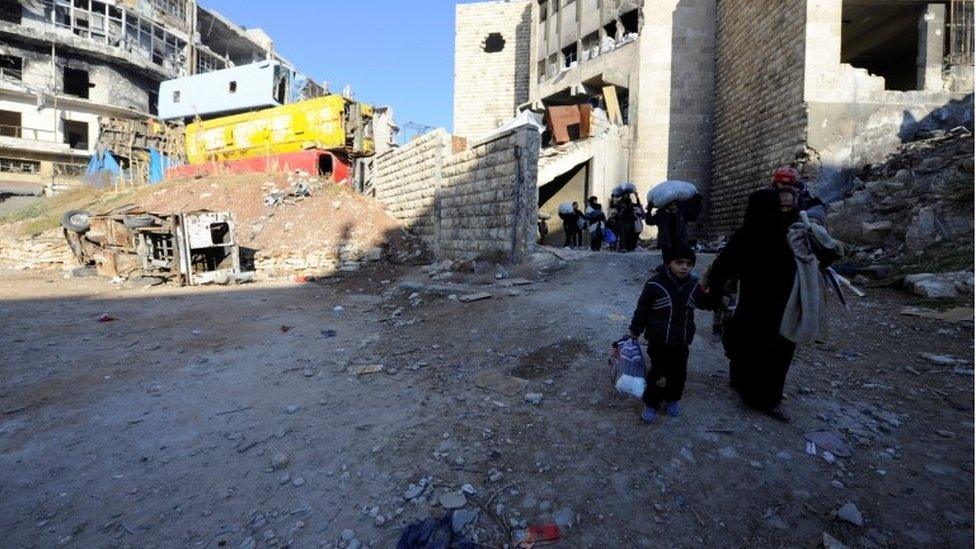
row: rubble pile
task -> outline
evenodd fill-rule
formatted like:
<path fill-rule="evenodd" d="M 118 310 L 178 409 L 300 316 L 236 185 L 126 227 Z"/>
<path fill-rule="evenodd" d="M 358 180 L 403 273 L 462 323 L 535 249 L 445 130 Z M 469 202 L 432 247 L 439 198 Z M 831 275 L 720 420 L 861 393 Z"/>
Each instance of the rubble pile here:
<path fill-rule="evenodd" d="M 257 278 L 264 279 L 297 275 L 325 276 L 358 270 L 364 264 L 384 260 L 395 263 L 405 263 L 426 260 L 429 255 L 422 241 L 406 232 L 398 222 L 386 213 L 381 204 L 317 177 L 300 172 L 274 175 L 260 174 L 221 175 L 148 186 L 118 196 L 112 207 L 127 203 L 136 204 L 150 212 L 175 212 L 195 210 L 216 210 L 233 212 L 236 223 L 236 235 L 244 258 L 253 260 Z M 34 268 L 70 268 L 77 266 L 60 228 L 48 230 L 37 236 L 25 237 L 13 224 L 3 227 L 0 238 L 0 267 L 29 269 Z"/>
<path fill-rule="evenodd" d="M 972 276 L 974 170 L 972 133 L 963 127 L 948 132 L 938 132 L 922 139 L 904 144 L 883 163 L 866 166 L 854 181 L 854 186 L 846 197 L 829 205 L 828 222 L 832 233 L 852 246 L 852 257 L 855 264 L 866 268 L 861 273 L 869 276 L 880 273 L 882 278 L 895 273 L 917 273 L 967 270 L 971 282 Z M 973 287 L 970 283 L 955 286 L 964 289 Z"/>
<path fill-rule="evenodd" d="M 59 269 L 68 266 L 75 266 L 74 257 L 70 249 L 66 244 L 61 228 L 47 230 L 38 235 L 24 236 L 21 231 L 21 223 L 13 223 L 0 227 L 0 268 L 6 268 L 24 270 L 44 270 Z"/>

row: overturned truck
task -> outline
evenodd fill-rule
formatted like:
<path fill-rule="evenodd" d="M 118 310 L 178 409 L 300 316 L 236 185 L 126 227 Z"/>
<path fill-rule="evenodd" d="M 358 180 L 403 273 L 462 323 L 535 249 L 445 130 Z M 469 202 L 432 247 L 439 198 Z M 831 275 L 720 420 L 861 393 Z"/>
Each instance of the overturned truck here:
<path fill-rule="evenodd" d="M 150 213 L 132 204 L 96 216 L 83 211 L 68 211 L 61 220 L 65 237 L 75 256 L 83 266 L 94 267 L 97 275 L 115 278 L 152 277 L 185 285 L 195 285 L 213 283 L 224 284 L 248 281 L 253 278 L 253 271 L 242 269 L 241 251 L 235 236 L 235 225 L 232 213 L 201 210 L 182 213 Z"/>

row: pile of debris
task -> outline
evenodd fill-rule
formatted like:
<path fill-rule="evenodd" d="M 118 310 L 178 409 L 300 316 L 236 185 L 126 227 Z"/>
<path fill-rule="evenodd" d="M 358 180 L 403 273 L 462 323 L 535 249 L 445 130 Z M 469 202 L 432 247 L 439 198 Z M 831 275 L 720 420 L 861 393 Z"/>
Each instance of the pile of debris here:
<path fill-rule="evenodd" d="M 394 263 L 427 262 L 430 255 L 422 241 L 411 235 L 375 201 L 318 177 L 302 173 L 285 174 L 247 174 L 214 176 L 141 187 L 135 190 L 121 193 L 108 205 L 134 204 L 144 211 L 174 213 L 201 210 L 230 212 L 235 220 L 235 237 L 245 261 L 252 261 L 256 280 L 296 276 L 329 276 L 341 271 L 356 271 L 364 264 L 384 259 Z M 77 266 L 60 228 L 47 230 L 37 237 L 24 237 L 15 223 L 0 230 L 0 266 L 10 268 L 38 268 L 69 269 Z"/>
<path fill-rule="evenodd" d="M 76 266 L 75 260 L 71 250 L 66 243 L 61 229 L 52 229 L 37 235 L 24 236 L 19 223 L 0 226 L 0 268 L 6 268 L 22 270 L 54 270 Z"/>
<path fill-rule="evenodd" d="M 846 197 L 829 205 L 828 224 L 832 233 L 852 246 L 852 269 L 867 278 L 885 278 L 900 274 L 955 271 L 950 286 L 972 294 L 972 277 L 974 169 L 972 132 L 961 127 L 948 132 L 936 132 L 916 141 L 904 144 L 883 163 L 866 166 L 855 179 L 853 187 Z M 968 272 L 969 284 L 955 284 L 959 271 Z M 910 289 L 925 286 L 911 285 Z"/>

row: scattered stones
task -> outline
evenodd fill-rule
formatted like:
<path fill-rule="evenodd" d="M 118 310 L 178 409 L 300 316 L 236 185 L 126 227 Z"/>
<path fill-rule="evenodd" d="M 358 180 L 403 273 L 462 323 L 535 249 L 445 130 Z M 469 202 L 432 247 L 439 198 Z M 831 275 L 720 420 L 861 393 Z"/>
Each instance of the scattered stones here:
<path fill-rule="evenodd" d="M 464 509 L 454 511 L 451 517 L 452 529 L 455 533 L 461 533 L 467 525 L 472 524 L 478 517 L 478 513 Z"/>
<path fill-rule="evenodd" d="M 858 526 L 863 526 L 864 523 L 862 514 L 854 503 L 848 502 L 839 509 L 837 510 L 836 515 L 838 519 Z"/>
<path fill-rule="evenodd" d="M 839 457 L 846 458 L 851 456 L 851 451 L 840 436 L 830 431 L 815 431 L 804 434 L 805 439 L 828 451 L 832 454 Z"/>
<path fill-rule="evenodd" d="M 543 399 L 543 395 L 539 393 L 527 393 L 523 396 L 524 401 L 532 405 L 540 405 Z"/>
<path fill-rule="evenodd" d="M 292 478 L 292 485 L 295 487 L 299 487 L 305 484 L 305 481 L 303 477 L 295 476 L 297 477 Z"/>
<path fill-rule="evenodd" d="M 286 407 L 285 412 L 288 414 L 293 414 L 297 413 L 300 409 L 300 405 L 293 404 Z"/>
<path fill-rule="evenodd" d="M 438 497 L 438 501 L 441 506 L 448 510 L 461 509 L 468 503 L 463 493 L 457 492 L 447 492 L 439 495 Z"/>
<path fill-rule="evenodd" d="M 554 521 L 560 528 L 571 528 L 574 524 L 576 520 L 576 513 L 569 507 L 564 507 L 557 511 L 554 516 Z"/>
<path fill-rule="evenodd" d="M 974 283 L 974 275 L 970 270 L 937 274 L 925 273 L 910 275 L 905 277 L 905 286 L 914 293 L 922 297 L 939 299 L 944 298 L 948 299 L 973 295 Z"/>
<path fill-rule="evenodd" d="M 279 470 L 283 469 L 289 465 L 290 461 L 290 457 L 283 453 L 277 453 L 272 456 L 271 461 L 271 467 L 275 470 Z"/>
<path fill-rule="evenodd" d="M 920 356 L 932 364 L 940 366 L 954 366 L 962 364 L 966 364 L 966 360 L 957 359 L 948 355 L 938 355 L 930 353 L 920 353 Z"/>
<path fill-rule="evenodd" d="M 462 494 L 463 493 L 467 495 L 473 495 L 477 493 L 477 490 L 470 484 L 463 484 L 461 487 Z"/>
<path fill-rule="evenodd" d="M 760 470 L 764 468 L 764 466 L 761 462 L 756 460 L 752 460 L 751 462 L 750 460 L 750 467 L 756 470 Z"/>

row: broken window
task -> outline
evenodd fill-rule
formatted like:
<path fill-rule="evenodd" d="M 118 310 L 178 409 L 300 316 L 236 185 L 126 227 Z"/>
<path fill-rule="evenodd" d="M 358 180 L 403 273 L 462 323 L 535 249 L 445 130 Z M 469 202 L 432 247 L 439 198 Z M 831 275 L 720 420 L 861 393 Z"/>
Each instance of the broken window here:
<path fill-rule="evenodd" d="M 917 5 L 893 3 L 864 5 L 845 2 L 842 9 L 841 62 L 866 70 L 872 75 L 884 77 L 886 90 L 919 90 L 917 63 L 919 36 L 919 19 L 922 9 Z"/>
<path fill-rule="evenodd" d="M 24 173 L 29 174 L 38 173 L 40 169 L 40 161 L 35 161 L 6 158 L 0 158 L 0 172 L 7 173 Z"/>
<path fill-rule="evenodd" d="M 548 0 L 539 0 L 539 19 L 540 23 L 546 21 L 548 16 Z"/>
<path fill-rule="evenodd" d="M 0 55 L 0 78 L 21 81 L 22 77 L 23 61 L 21 57 L 9 55 Z"/>
<path fill-rule="evenodd" d="M 617 33 L 618 29 L 616 21 L 611 21 L 603 27 L 604 32 L 604 36 L 616 40 L 617 38 Z"/>
<path fill-rule="evenodd" d="M 285 78 L 280 78 L 277 84 L 275 96 L 275 100 L 280 104 L 286 104 L 286 88 L 287 82 Z"/>
<path fill-rule="evenodd" d="M 87 99 L 89 96 L 89 91 L 92 86 L 89 82 L 89 75 L 88 71 L 66 67 L 65 66 L 63 74 L 63 93 Z"/>
<path fill-rule="evenodd" d="M 553 53 L 548 59 L 547 62 L 547 76 L 551 77 L 555 76 L 558 72 L 559 68 L 559 63 L 558 54 Z"/>
<path fill-rule="evenodd" d="M 584 37 L 581 42 L 582 46 L 581 57 L 583 61 L 599 56 L 600 44 L 599 32 L 593 32 Z"/>
<path fill-rule="evenodd" d="M 543 81 L 547 75 L 547 61 L 544 59 L 538 62 L 537 67 L 537 77 L 539 82 Z"/>
<path fill-rule="evenodd" d="M 151 89 L 148 93 L 148 110 L 151 115 L 158 115 L 158 92 Z"/>
<path fill-rule="evenodd" d="M 483 44 L 483 51 L 487 53 L 493 53 L 500 52 L 504 49 L 506 41 L 500 33 L 493 32 L 488 34 Z"/>
<path fill-rule="evenodd" d="M 22 114 L 19 112 L 0 110 L 0 136 L 20 138 L 22 135 Z"/>
<path fill-rule="evenodd" d="M 638 33 L 639 22 L 638 19 L 638 10 L 634 9 L 620 16 L 620 20 L 624 31 L 624 35 L 635 33 Z"/>
<path fill-rule="evenodd" d="M 22 7 L 19 1 L 13 0 L 0 0 L 0 20 L 16 24 L 20 24 L 22 21 Z"/>
<path fill-rule="evenodd" d="M 179 103 L 180 101 L 181 95 L 180 91 L 176 90 L 177 91 L 173 91 L 172 98 L 173 103 Z"/>
<path fill-rule="evenodd" d="M 79 121 L 64 120 L 64 143 L 68 144 L 71 149 L 88 149 L 88 123 Z"/>
<path fill-rule="evenodd" d="M 570 68 L 578 62 L 578 47 L 576 43 L 574 43 L 562 49 L 563 65 L 561 65 L 565 68 Z"/>
<path fill-rule="evenodd" d="M 974 3 L 970 0 L 951 0 L 948 27 L 949 27 L 948 62 L 953 65 L 973 65 L 974 40 L 973 24 L 974 18 Z"/>
<path fill-rule="evenodd" d="M 58 27 L 71 28 L 71 20 L 70 16 L 71 8 L 69 0 L 55 0 L 54 11 L 53 9 L 54 22 Z"/>
<path fill-rule="evenodd" d="M 237 82 L 235 81 L 230 81 L 228 87 L 229 92 L 232 93 L 236 93 L 237 89 Z"/>

